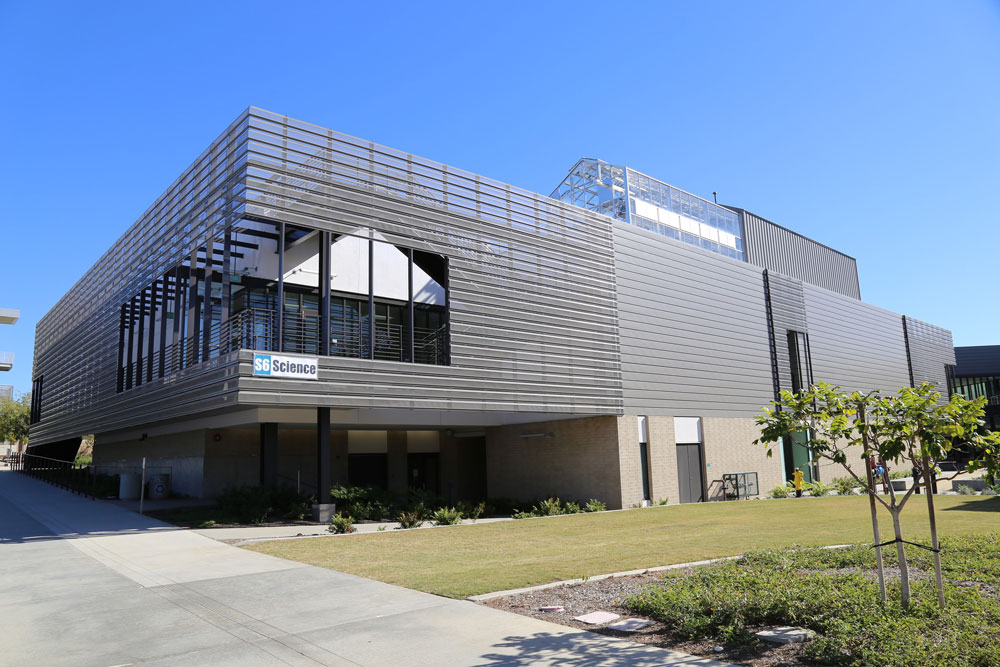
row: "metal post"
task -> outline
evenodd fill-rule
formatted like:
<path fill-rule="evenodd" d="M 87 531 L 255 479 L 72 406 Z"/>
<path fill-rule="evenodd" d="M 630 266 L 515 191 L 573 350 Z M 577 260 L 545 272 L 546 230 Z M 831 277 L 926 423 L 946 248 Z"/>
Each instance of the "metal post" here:
<path fill-rule="evenodd" d="M 123 391 L 124 387 L 124 379 L 125 371 L 124 366 L 125 346 L 126 318 L 127 304 L 121 305 L 120 322 L 120 336 L 118 350 L 117 390 L 117 392 Z M 35 392 L 33 392 L 33 402 L 35 397 Z"/>
<path fill-rule="evenodd" d="M 165 359 L 167 323 L 167 307 L 170 289 L 169 280 L 169 272 L 163 276 L 162 280 L 160 318 L 159 337 L 159 372 L 158 377 L 162 378 L 166 375 L 165 368 Z"/>
<path fill-rule="evenodd" d="M 210 357 L 211 335 L 213 306 L 212 297 L 212 288 L 214 281 L 214 240 L 209 238 L 206 245 L 205 266 L 203 285 L 203 303 L 202 346 L 201 361 L 207 361 Z"/>
<path fill-rule="evenodd" d="M 413 286 L 413 264 L 414 252 L 412 248 L 407 248 L 408 272 L 408 297 L 407 302 L 408 316 L 408 324 L 409 330 L 407 344 L 407 356 L 406 361 L 415 362 L 415 333 L 414 335 L 415 320 Z"/>
<path fill-rule="evenodd" d="M 321 231 L 318 236 L 319 248 L 319 271 L 320 311 L 319 352 L 320 356 L 330 356 L 330 285 L 331 263 L 330 231 Z"/>
<path fill-rule="evenodd" d="M 147 344 L 146 354 L 147 358 L 146 369 L 146 383 L 151 382 L 153 377 L 154 358 L 155 326 L 155 318 L 157 295 L 157 281 L 154 281 L 150 287 L 150 297 L 148 313 L 148 321 Z"/>
<path fill-rule="evenodd" d="M 278 351 L 284 351 L 284 329 L 283 325 L 284 321 L 284 248 L 286 231 L 284 222 L 280 222 L 277 242 L 278 262 L 278 286 L 276 312 L 277 316 L 277 339 L 276 344 L 270 345 L 271 349 Z"/>
<path fill-rule="evenodd" d="M 369 229 L 369 243 L 368 290 L 369 320 L 368 325 L 369 343 L 367 353 L 368 359 L 374 359 L 375 341 L 375 313 L 374 290 L 374 241 L 371 237 L 372 231 Z"/>
<path fill-rule="evenodd" d="M 136 386 L 142 385 L 143 379 L 143 346 L 145 331 L 146 293 L 144 289 L 140 294 L 139 299 L 139 313 L 138 330 L 136 344 L 136 363 L 135 382 Z"/>

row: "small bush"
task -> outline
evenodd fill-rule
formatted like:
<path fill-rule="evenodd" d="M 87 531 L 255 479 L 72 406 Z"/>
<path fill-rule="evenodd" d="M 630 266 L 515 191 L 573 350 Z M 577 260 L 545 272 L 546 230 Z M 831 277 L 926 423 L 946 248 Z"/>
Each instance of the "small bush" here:
<path fill-rule="evenodd" d="M 987 496 L 997 496 L 1000 492 L 995 486 L 986 486 L 982 491 L 982 495 Z"/>
<path fill-rule="evenodd" d="M 664 506 L 668 504 L 669 500 L 667 496 L 655 502 L 657 503 L 656 504 L 660 506 Z"/>
<path fill-rule="evenodd" d="M 365 487 L 341 485 L 336 485 L 331 488 L 331 496 L 338 509 L 360 521 L 369 520 L 378 521 L 391 516 L 394 504 L 391 495 L 385 490 L 378 487 L 369 486 Z"/>
<path fill-rule="evenodd" d="M 529 511 L 523 512 L 515 509 L 511 515 L 514 520 L 532 518 L 536 516 L 533 512 Z"/>
<path fill-rule="evenodd" d="M 550 498 L 541 501 L 532 508 L 532 514 L 539 517 L 548 516 L 555 516 L 563 513 L 560 500 L 557 498 Z"/>
<path fill-rule="evenodd" d="M 771 494 L 771 498 L 780 499 L 787 498 L 792 490 L 789 486 L 779 485 L 772 489 Z"/>
<path fill-rule="evenodd" d="M 461 513 L 454 508 L 442 507 L 437 510 L 432 516 L 435 526 L 455 525 L 461 523 L 462 517 Z"/>
<path fill-rule="evenodd" d="M 976 493 L 972 487 L 968 485 L 963 484 L 955 486 L 956 492 L 960 495 L 975 495 Z"/>
<path fill-rule="evenodd" d="M 475 521 L 481 517 L 485 510 L 486 506 L 484 501 L 474 506 L 471 502 L 464 501 L 460 501 L 456 507 L 461 514 L 463 518 Z"/>
<path fill-rule="evenodd" d="M 850 477 L 841 477 L 833 480 L 832 485 L 839 495 L 845 496 L 853 494 L 855 488 L 859 486 L 856 480 Z"/>
<path fill-rule="evenodd" d="M 331 519 L 328 531 L 337 534 L 343 534 L 352 533 L 356 531 L 354 524 L 354 519 L 350 516 L 346 516 L 338 512 Z"/>
<path fill-rule="evenodd" d="M 411 511 L 404 511 L 399 513 L 396 519 L 400 524 L 400 529 L 408 529 L 420 527 L 423 523 L 424 519 L 419 513 Z"/>
<path fill-rule="evenodd" d="M 607 510 L 606 504 L 600 500 L 594 499 L 590 499 L 584 504 L 583 508 L 585 512 L 602 512 Z"/>
<path fill-rule="evenodd" d="M 202 522 L 199 526 L 199 528 L 208 528 L 213 527 L 217 524 L 215 520 L 207 520 Z"/>
<path fill-rule="evenodd" d="M 571 514 L 582 513 L 583 510 L 578 503 L 572 502 L 566 502 L 563 506 L 563 514 Z"/>
<path fill-rule="evenodd" d="M 832 487 L 819 481 L 808 484 L 807 488 L 813 497 L 819 497 L 828 495 L 832 489 Z"/>

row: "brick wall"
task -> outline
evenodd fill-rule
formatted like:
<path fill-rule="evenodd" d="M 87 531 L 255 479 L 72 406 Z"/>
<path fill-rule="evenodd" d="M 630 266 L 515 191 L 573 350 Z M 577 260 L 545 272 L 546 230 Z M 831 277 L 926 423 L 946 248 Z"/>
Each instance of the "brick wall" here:
<path fill-rule="evenodd" d="M 775 451 L 772 457 L 768 459 L 764 445 L 751 444 L 759 435 L 759 428 L 755 424 L 753 418 L 719 418 L 709 417 L 702 420 L 706 476 L 710 489 L 710 500 L 719 499 L 721 483 L 712 483 L 716 480 L 721 480 L 724 473 L 757 472 L 760 495 L 766 497 L 773 487 L 784 482 L 779 452 Z"/>
<path fill-rule="evenodd" d="M 610 509 L 621 508 L 623 503 L 622 482 L 619 465 L 619 418 L 609 416 L 488 428 L 486 434 L 487 494 L 495 498 L 504 497 L 527 502 L 555 495 L 563 500 L 584 501 L 590 498 L 596 498 L 606 503 Z M 522 438 L 520 434 L 551 433 L 551 436 Z"/>

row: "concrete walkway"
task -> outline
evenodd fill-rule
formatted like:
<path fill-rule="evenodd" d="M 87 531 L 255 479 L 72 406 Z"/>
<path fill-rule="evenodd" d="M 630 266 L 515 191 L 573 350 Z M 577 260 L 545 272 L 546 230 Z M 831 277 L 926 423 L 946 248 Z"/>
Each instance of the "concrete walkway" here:
<path fill-rule="evenodd" d="M 105 667 L 139 664 L 166 665 L 363 665 L 367 666 L 558 665 L 578 667 L 675 665 L 721 667 L 718 663 L 503 612 L 464 601 L 452 600 L 235 548 L 192 531 L 179 529 L 106 503 L 88 500 L 8 470 L 0 470 L 0 612 L 4 636 L 0 665 L 62 665 Z"/>

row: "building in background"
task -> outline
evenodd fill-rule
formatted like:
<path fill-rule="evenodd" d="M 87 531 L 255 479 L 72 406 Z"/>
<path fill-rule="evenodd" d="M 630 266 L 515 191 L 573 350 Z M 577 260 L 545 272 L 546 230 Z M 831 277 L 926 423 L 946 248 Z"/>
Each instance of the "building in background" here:
<path fill-rule="evenodd" d="M 18 321 L 20 314 L 19 310 L 7 308 L 0 308 L 0 324 L 13 325 Z M 9 371 L 13 368 L 14 358 L 14 353 L 0 350 L 0 371 Z M 13 400 L 13 385 L 0 384 L 0 400 Z"/>
<path fill-rule="evenodd" d="M 987 397 L 985 423 L 990 430 L 1000 430 L 1000 344 L 991 346 L 964 346 L 955 348 L 956 364 L 954 368 L 951 388 L 953 393 L 958 393 L 969 399 Z"/>
<path fill-rule="evenodd" d="M 36 452 L 71 459 L 84 434 L 95 433 L 94 461 L 135 461 L 144 456 L 172 472 L 174 492 L 207 498 L 234 484 L 303 482 L 324 503 L 330 483 L 375 484 L 403 494 L 412 486 L 439 493 L 449 501 L 487 497 L 601 499 L 614 509 L 659 500 L 689 502 L 724 498 L 726 481 L 745 496 L 765 492 L 811 461 L 807 450 L 791 441 L 771 460 L 756 446 L 754 418 L 778 391 L 824 380 L 851 389 L 894 390 L 926 379 L 943 386 L 946 365 L 954 363 L 950 332 L 861 302 L 855 260 L 747 212 L 716 205 L 628 169 L 580 160 L 552 198 L 252 107 L 233 123 L 40 321 L 36 333 L 31 445 Z"/>

